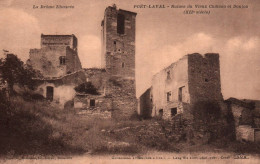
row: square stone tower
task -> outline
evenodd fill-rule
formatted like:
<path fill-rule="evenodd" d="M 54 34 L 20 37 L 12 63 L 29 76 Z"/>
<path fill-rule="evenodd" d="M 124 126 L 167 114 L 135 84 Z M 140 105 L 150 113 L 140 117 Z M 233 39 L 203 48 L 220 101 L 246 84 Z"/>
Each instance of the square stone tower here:
<path fill-rule="evenodd" d="M 136 110 L 137 106 L 136 95 L 135 72 L 135 35 L 136 17 L 136 13 L 124 10 L 118 9 L 114 6 L 110 6 L 105 9 L 104 18 L 101 24 L 102 28 L 102 54 L 101 59 L 102 67 L 107 71 L 107 77 L 106 94 L 111 96 L 113 100 L 113 115 L 118 118 L 123 118 L 131 116 Z"/>
<path fill-rule="evenodd" d="M 30 54 L 29 59 L 27 62 L 27 64 L 31 65 L 33 68 L 40 71 L 44 77 L 60 77 L 77 71 L 81 69 L 82 69 L 80 60 L 79 60 L 77 48 L 77 39 L 75 35 L 46 35 L 42 34 L 41 37 L 41 48 L 39 49 L 30 49 Z"/>

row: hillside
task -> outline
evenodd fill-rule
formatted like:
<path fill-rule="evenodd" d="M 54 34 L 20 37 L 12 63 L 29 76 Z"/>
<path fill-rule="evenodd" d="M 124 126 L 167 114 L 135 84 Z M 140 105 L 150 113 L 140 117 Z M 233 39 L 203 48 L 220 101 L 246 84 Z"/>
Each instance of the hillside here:
<path fill-rule="evenodd" d="M 118 122 L 110 119 L 102 119 L 95 117 L 91 118 L 85 115 L 77 115 L 73 109 L 60 109 L 58 105 L 39 98 L 28 97 L 23 97 L 19 95 L 12 96 L 9 100 L 1 93 L 1 100 L 0 149 L 0 156 L 3 158 L 20 158 L 18 157 L 34 158 L 52 156 L 70 156 L 88 154 L 92 155 L 99 154 L 142 154 L 151 151 L 163 151 L 179 153 L 198 152 L 204 152 L 205 146 L 207 147 L 207 151 L 215 152 L 215 150 L 227 151 L 237 153 L 245 153 L 258 154 L 260 149 L 259 145 L 247 143 L 238 143 L 233 141 L 223 140 L 211 142 L 200 140 L 202 142 L 188 141 L 184 133 L 178 133 L 172 129 L 172 125 L 167 122 L 158 119 L 146 120 L 140 120 L 137 116 L 133 116 L 132 120 L 127 120 Z"/>

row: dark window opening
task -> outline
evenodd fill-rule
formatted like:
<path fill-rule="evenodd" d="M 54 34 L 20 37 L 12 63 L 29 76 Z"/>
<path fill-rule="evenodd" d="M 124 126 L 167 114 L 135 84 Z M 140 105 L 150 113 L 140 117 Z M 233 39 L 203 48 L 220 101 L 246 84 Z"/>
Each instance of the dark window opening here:
<path fill-rule="evenodd" d="M 96 100 L 92 99 L 90 101 L 90 107 L 94 107 L 95 105 L 95 101 Z"/>
<path fill-rule="evenodd" d="M 120 34 L 124 34 L 125 32 L 125 16 L 121 14 L 118 14 L 117 17 L 117 33 Z"/>
<path fill-rule="evenodd" d="M 163 115 L 163 109 L 160 109 L 159 112 L 159 117 L 161 117 L 162 119 Z"/>
<path fill-rule="evenodd" d="M 205 78 L 205 82 L 208 82 L 208 80 L 209 79 Z"/>
<path fill-rule="evenodd" d="M 122 63 L 122 68 L 126 67 L 125 66 L 125 63 L 123 61 Z"/>
<path fill-rule="evenodd" d="M 171 92 L 167 92 L 167 102 L 171 101 Z"/>
<path fill-rule="evenodd" d="M 171 79 L 171 75 L 170 71 L 167 71 L 167 79 Z"/>
<path fill-rule="evenodd" d="M 181 87 L 179 88 L 178 99 L 181 103 L 183 99 L 183 88 L 185 87 Z"/>
<path fill-rule="evenodd" d="M 65 56 L 60 56 L 59 61 L 60 59 L 60 65 L 65 65 L 66 61 L 66 60 Z"/>
<path fill-rule="evenodd" d="M 46 91 L 46 99 L 52 101 L 53 101 L 54 88 L 50 86 L 47 86 Z"/>
<path fill-rule="evenodd" d="M 176 115 L 177 113 L 177 108 L 171 108 L 171 115 L 172 117 Z"/>
<path fill-rule="evenodd" d="M 116 41 L 114 41 L 114 52 L 116 52 Z"/>

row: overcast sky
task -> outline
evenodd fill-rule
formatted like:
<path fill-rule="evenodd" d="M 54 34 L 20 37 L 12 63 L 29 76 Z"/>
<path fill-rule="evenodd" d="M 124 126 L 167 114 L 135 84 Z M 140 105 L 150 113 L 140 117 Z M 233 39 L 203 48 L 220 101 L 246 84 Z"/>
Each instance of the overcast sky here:
<path fill-rule="evenodd" d="M 16 54 L 25 62 L 28 58 L 30 48 L 40 48 L 40 34 L 75 34 L 78 39 L 78 47 L 80 59 L 84 68 L 95 67 L 100 67 L 101 28 L 100 24 L 106 7 L 116 2 L 118 8 L 137 12 L 136 41 L 136 65 L 137 97 L 147 88 L 151 85 L 151 79 L 152 75 L 187 54 L 197 52 L 203 54 L 209 52 L 220 53 L 221 79 L 222 91 L 224 98 L 234 97 L 252 99 L 260 99 L 260 34 L 259 30 L 260 24 L 260 0 L 120 0 L 15 0 L 0 0 L 0 49 L 6 49 Z M 206 4 L 220 5 L 237 4 L 247 4 L 249 9 L 210 9 L 210 15 L 187 15 L 183 14 L 183 9 L 174 9 L 170 8 L 162 9 L 142 9 L 133 7 L 139 4 L 144 4 L 151 5 L 155 4 L 176 5 L 181 4 L 185 5 Z M 73 5 L 75 9 L 33 9 L 33 5 Z"/>

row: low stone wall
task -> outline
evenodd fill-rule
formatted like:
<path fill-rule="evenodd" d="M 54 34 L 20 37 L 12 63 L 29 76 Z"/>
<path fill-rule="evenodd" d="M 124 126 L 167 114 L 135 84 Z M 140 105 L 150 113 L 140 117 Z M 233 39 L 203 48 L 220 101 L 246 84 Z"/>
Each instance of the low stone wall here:
<path fill-rule="evenodd" d="M 101 95 L 95 95 L 81 94 L 77 94 L 74 99 L 74 109 L 75 109 L 77 114 L 84 115 L 88 116 L 88 117 L 107 118 L 111 118 L 111 114 L 112 102 L 111 98 L 108 98 Z"/>
<path fill-rule="evenodd" d="M 247 125 L 241 125 L 237 127 L 236 130 L 236 140 L 241 141 L 249 141 L 254 142 L 254 130 L 251 126 Z"/>
<path fill-rule="evenodd" d="M 104 96 L 100 95 L 95 95 L 81 94 L 77 94 L 74 99 L 74 108 L 77 110 L 88 110 L 92 111 L 96 110 L 105 111 L 111 111 L 112 107 L 112 102 L 111 98 L 108 98 Z"/>
<path fill-rule="evenodd" d="M 111 118 L 111 111 L 107 111 L 95 110 L 81 110 L 77 112 L 77 114 L 86 116 L 94 118 L 93 117 L 108 119 Z"/>

